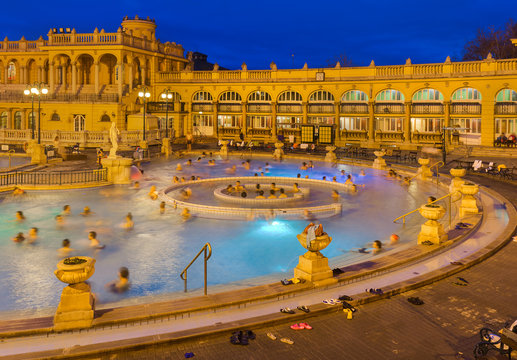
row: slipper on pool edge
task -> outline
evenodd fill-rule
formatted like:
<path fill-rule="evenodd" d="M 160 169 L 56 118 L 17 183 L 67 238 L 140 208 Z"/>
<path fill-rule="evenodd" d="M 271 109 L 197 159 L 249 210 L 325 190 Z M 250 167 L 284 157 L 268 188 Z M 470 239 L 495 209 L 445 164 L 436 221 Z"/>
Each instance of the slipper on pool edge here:
<path fill-rule="evenodd" d="M 281 340 L 280 338 L 280 341 L 290 345 L 295 344 L 293 343 L 295 342 L 290 339 L 286 338 L 282 338 Z"/>
<path fill-rule="evenodd" d="M 272 340 L 276 340 L 277 338 L 275 335 L 270 332 L 269 331 L 266 335 Z"/>
<path fill-rule="evenodd" d="M 302 311 L 306 313 L 309 313 L 310 311 L 310 309 L 305 305 L 300 305 L 302 306 L 298 306 L 297 309 Z"/>
<path fill-rule="evenodd" d="M 414 305 L 423 305 L 424 303 L 425 302 L 418 297 L 410 297 L 406 300 Z"/>
<path fill-rule="evenodd" d="M 192 352 L 188 352 L 184 354 L 185 358 L 191 358 L 195 356 L 196 355 Z"/>
<path fill-rule="evenodd" d="M 280 312 L 288 314 L 295 314 L 295 311 L 287 307 L 285 308 L 280 309 Z"/>
<path fill-rule="evenodd" d="M 290 326 L 291 329 L 296 330 L 302 330 L 306 327 L 302 326 L 299 326 L 302 324 L 294 324 Z"/>
<path fill-rule="evenodd" d="M 312 326 L 311 326 L 308 324 L 304 322 L 305 323 L 299 323 L 298 325 L 304 329 L 311 330 L 313 329 Z"/>

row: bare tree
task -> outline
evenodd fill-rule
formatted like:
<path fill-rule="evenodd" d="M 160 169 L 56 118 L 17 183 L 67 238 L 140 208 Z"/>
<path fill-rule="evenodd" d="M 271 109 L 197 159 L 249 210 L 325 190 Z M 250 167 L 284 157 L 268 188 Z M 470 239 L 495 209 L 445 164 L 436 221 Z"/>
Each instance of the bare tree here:
<path fill-rule="evenodd" d="M 339 55 L 327 60 L 326 62 L 326 66 L 324 67 L 330 68 L 334 67 L 339 63 L 341 68 L 342 67 L 351 67 L 353 64 L 352 60 L 349 58 L 347 54 L 343 52 L 343 53 Z"/>
<path fill-rule="evenodd" d="M 484 30 L 482 29 L 478 29 L 476 37 L 472 40 L 466 43 L 464 47 L 464 51 L 463 60 L 481 60 L 487 57 L 488 53 L 491 53 L 494 58 L 498 59 L 513 58 L 517 58 L 517 47 L 510 41 L 517 38 L 517 24 L 511 19 L 505 24 L 504 28 L 496 29 L 493 25 Z"/>

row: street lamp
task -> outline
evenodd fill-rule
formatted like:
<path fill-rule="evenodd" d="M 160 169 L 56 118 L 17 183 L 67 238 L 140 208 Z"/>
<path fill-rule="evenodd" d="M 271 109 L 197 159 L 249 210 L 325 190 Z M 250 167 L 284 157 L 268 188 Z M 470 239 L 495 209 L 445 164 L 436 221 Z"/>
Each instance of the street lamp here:
<path fill-rule="evenodd" d="M 171 90 L 170 89 L 166 89 L 164 93 L 161 94 L 161 98 L 166 100 L 166 138 L 169 138 L 168 125 L 168 101 L 173 98 Z"/>
<path fill-rule="evenodd" d="M 148 97 L 149 99 L 151 95 L 147 87 L 144 86 L 138 94 L 139 97 L 143 99 L 144 110 L 143 111 L 143 141 L 145 141 L 146 137 L 145 129 L 145 125 L 146 107 L 146 101 Z"/>
<path fill-rule="evenodd" d="M 34 123 L 34 96 L 38 96 L 38 144 L 42 143 L 41 142 L 40 120 L 41 108 L 41 94 L 45 95 L 48 93 L 48 89 L 46 88 L 46 84 L 42 82 L 36 82 L 32 85 L 29 85 L 27 89 L 24 90 L 24 95 L 31 96 L 32 104 L 32 113 L 31 111 L 32 121 L 31 127 L 32 133 L 32 139 L 34 139 L 35 124 Z"/>

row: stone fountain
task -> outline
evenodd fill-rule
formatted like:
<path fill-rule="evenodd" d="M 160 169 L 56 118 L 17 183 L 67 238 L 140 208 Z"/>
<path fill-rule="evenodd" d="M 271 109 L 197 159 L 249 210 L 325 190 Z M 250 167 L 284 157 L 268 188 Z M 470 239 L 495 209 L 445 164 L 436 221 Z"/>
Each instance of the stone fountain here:
<path fill-rule="evenodd" d="M 227 140 L 221 140 L 220 142 L 221 148 L 219 152 L 220 156 L 226 158 L 228 155 L 228 147 L 229 141 Z"/>
<path fill-rule="evenodd" d="M 419 207 L 419 213 L 428 220 L 421 226 L 421 231 L 418 236 L 418 244 L 425 242 L 431 242 L 434 244 L 439 244 L 443 242 L 448 240 L 448 236 L 445 232 L 442 224 L 437 221 L 445 215 L 445 208 L 440 205 L 431 204 L 427 204 Z"/>
<path fill-rule="evenodd" d="M 450 168 L 450 173 L 453 178 L 451 181 L 449 188 L 449 193 L 453 193 L 452 198 L 453 201 L 457 201 L 461 196 L 461 187 L 465 182 L 466 181 L 460 178 L 466 175 L 466 170 L 463 168 Z"/>
<path fill-rule="evenodd" d="M 275 149 L 273 154 L 273 158 L 276 160 L 282 160 L 284 156 L 284 152 L 282 148 L 283 148 L 284 144 L 280 142 L 276 142 L 274 145 L 275 145 Z"/>
<path fill-rule="evenodd" d="M 386 155 L 385 151 L 383 150 L 379 151 L 374 151 L 374 154 L 376 157 L 373 162 L 373 168 L 378 169 L 385 169 L 387 165 L 385 159 L 382 157 Z"/>
<path fill-rule="evenodd" d="M 427 158 L 420 158 L 419 157 L 418 162 L 421 166 L 418 170 L 418 174 L 419 174 L 421 179 L 423 180 L 427 180 L 432 177 L 432 172 L 428 165 L 429 165 L 431 159 Z"/>
<path fill-rule="evenodd" d="M 91 286 L 85 281 L 94 274 L 95 270 L 94 265 L 96 260 L 92 258 L 83 256 L 62 259 L 57 265 L 57 269 L 53 272 L 59 280 L 70 285 L 64 288 L 61 295 L 61 299 L 54 317 L 54 331 L 61 331 L 73 329 L 87 328 L 91 326 L 94 316 L 94 298 L 91 292 Z"/>
<path fill-rule="evenodd" d="M 327 247 L 333 239 L 325 233 L 321 236 L 318 236 L 307 245 L 307 234 L 303 233 L 296 236 L 303 247 L 308 250 L 304 255 L 299 256 L 299 262 L 294 271 L 294 277 L 308 281 L 313 283 L 314 286 L 324 286 L 336 283 L 337 279 L 333 277 L 333 273 L 328 264 L 328 258 L 321 254 L 320 251 Z"/>

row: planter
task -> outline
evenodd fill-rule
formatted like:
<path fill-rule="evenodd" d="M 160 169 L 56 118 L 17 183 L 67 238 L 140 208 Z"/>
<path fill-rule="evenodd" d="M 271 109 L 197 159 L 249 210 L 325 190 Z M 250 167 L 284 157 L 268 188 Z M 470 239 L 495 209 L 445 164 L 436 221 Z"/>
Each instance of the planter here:
<path fill-rule="evenodd" d="M 310 252 L 318 252 L 324 249 L 329 245 L 332 240 L 331 236 L 326 235 L 320 236 L 315 238 L 317 239 L 313 240 L 312 240 L 309 247 L 307 247 L 307 235 L 302 233 L 302 234 L 297 235 L 297 238 L 302 246 Z"/>
<path fill-rule="evenodd" d="M 465 176 L 466 172 L 466 169 L 462 168 L 451 168 L 450 171 L 451 176 L 458 178 Z"/>
<path fill-rule="evenodd" d="M 425 166 L 429 165 L 430 161 L 430 159 L 426 158 L 419 158 L 418 161 L 419 164 L 423 166 Z"/>
<path fill-rule="evenodd" d="M 463 195 L 474 195 L 478 193 L 479 191 L 479 186 L 475 184 L 462 184 L 460 190 Z"/>
<path fill-rule="evenodd" d="M 448 235 L 444 232 L 442 224 L 437 221 L 443 217 L 445 213 L 445 207 L 438 205 L 426 205 L 420 206 L 419 211 L 422 216 L 428 220 L 421 226 L 421 230 L 418 236 L 418 244 L 439 244 L 443 242 L 448 240 Z"/>
<path fill-rule="evenodd" d="M 80 283 L 85 281 L 93 275 L 95 271 L 94 265 L 96 260 L 92 258 L 83 256 L 76 256 L 78 257 L 67 258 L 62 260 L 57 264 L 57 268 L 54 272 L 57 278 L 61 281 L 68 284 L 73 284 Z M 85 260 L 84 262 L 79 264 L 69 265 L 65 264 L 65 261 L 69 259 L 80 259 Z"/>
<path fill-rule="evenodd" d="M 436 221 L 440 219 L 444 216 L 445 212 L 445 208 L 444 207 L 439 205 L 432 206 L 426 205 L 424 205 L 420 207 L 419 212 L 423 217 L 429 220 L 433 220 Z"/>
<path fill-rule="evenodd" d="M 307 235 L 303 233 L 296 236 L 303 247 L 308 250 L 304 255 L 299 256 L 299 262 L 294 271 L 294 277 L 308 281 L 313 283 L 314 286 L 326 286 L 337 283 L 337 279 L 333 277 L 333 273 L 328 264 L 328 259 L 319 252 L 328 246 L 332 240 L 332 238 L 326 234 L 318 237 L 310 242 L 309 247 L 307 244 Z"/>

